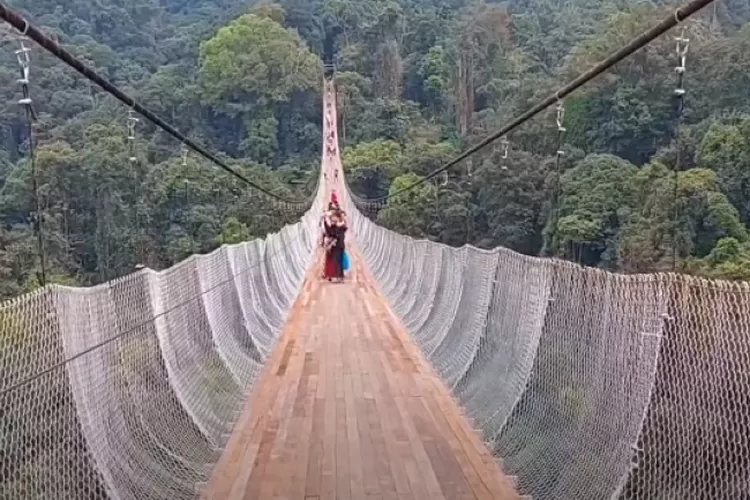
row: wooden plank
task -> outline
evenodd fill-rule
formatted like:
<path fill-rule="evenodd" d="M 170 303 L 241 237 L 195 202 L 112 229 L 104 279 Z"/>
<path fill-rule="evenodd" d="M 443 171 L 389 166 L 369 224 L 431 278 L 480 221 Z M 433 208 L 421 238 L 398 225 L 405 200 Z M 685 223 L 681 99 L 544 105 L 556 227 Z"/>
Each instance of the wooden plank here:
<path fill-rule="evenodd" d="M 462 468 L 450 447 L 445 436 L 440 433 L 432 421 L 432 417 L 426 407 L 423 398 L 411 398 L 407 400 L 410 412 L 414 417 L 414 421 L 426 452 L 433 467 L 442 491 L 446 499 L 466 500 L 477 498 L 473 494 L 465 476 L 462 472 Z"/>
<path fill-rule="evenodd" d="M 351 499 L 350 463 L 348 438 L 347 431 L 347 415 L 345 401 L 337 397 L 336 399 L 336 419 L 335 423 L 336 429 L 335 439 L 336 467 L 336 499 L 344 500 Z M 343 379 L 340 384 L 343 386 Z"/>
<path fill-rule="evenodd" d="M 305 487 L 304 492 L 305 496 L 309 497 L 313 496 L 317 497 L 321 495 L 322 463 L 324 440 L 325 436 L 323 431 L 324 415 L 324 400 L 319 398 L 315 398 L 312 420 L 312 424 L 307 462 L 307 467 Z"/>
<path fill-rule="evenodd" d="M 293 463 L 291 470 L 293 477 L 289 483 L 288 498 L 303 498 L 306 494 L 307 477 L 312 461 L 310 455 L 316 451 L 317 440 L 313 438 L 313 428 L 315 424 L 315 406 L 318 382 L 317 378 L 318 366 L 315 358 L 306 352 L 305 367 L 303 371 L 303 377 L 308 374 L 308 382 L 304 400 L 301 408 L 295 408 L 296 416 L 301 422 L 298 439 L 289 439 L 295 443 L 292 457 Z M 313 471 L 318 476 L 319 471 Z"/>
<path fill-rule="evenodd" d="M 357 419 L 356 402 L 352 385 L 352 376 L 345 381 L 345 400 L 347 432 L 349 467 L 349 473 L 350 489 L 352 498 L 361 498 L 365 496 L 365 492 L 364 483 L 365 479 L 364 466 L 362 455 L 362 446 L 360 440 L 359 427 Z"/>
<path fill-rule="evenodd" d="M 336 409 L 337 404 L 336 393 L 336 371 L 331 369 L 334 364 L 335 354 L 334 350 L 335 342 L 335 336 L 329 324 L 326 334 L 326 352 L 325 357 L 326 363 L 325 370 L 327 383 L 324 395 L 325 399 L 323 451 L 321 486 L 321 498 L 335 500 L 336 496 Z M 326 290 L 326 300 L 331 301 L 330 290 Z"/>
<path fill-rule="evenodd" d="M 284 394 L 284 402 L 276 412 L 278 427 L 274 442 L 270 454 L 264 456 L 265 462 L 259 470 L 263 471 L 262 475 L 251 477 L 247 494 L 244 500 L 250 500 L 254 498 L 274 498 L 282 484 L 279 479 L 288 478 L 287 472 L 289 459 L 289 452 L 287 448 L 289 444 L 290 427 L 295 424 L 292 414 L 300 388 L 304 390 L 305 381 L 302 376 L 303 366 L 303 354 L 304 350 L 300 348 L 304 341 L 302 337 L 298 336 L 291 351 L 291 356 L 285 357 L 288 363 L 284 373 L 280 394 Z M 282 358 L 282 366 L 286 360 Z"/>

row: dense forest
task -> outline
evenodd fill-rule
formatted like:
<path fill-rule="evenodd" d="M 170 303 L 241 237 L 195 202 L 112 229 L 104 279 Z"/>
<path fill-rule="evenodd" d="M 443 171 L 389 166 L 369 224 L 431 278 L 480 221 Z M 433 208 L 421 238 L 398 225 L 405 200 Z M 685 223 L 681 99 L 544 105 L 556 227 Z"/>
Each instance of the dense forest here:
<path fill-rule="evenodd" d="M 238 170 L 282 194 L 303 197 L 314 190 L 321 141 L 320 94 L 323 59 L 335 62 L 342 145 L 351 188 L 361 197 L 378 197 L 416 180 L 477 141 L 671 12 L 675 5 L 660 1 L 594 0 L 287 0 L 257 4 L 232 0 L 63 0 L 14 0 L 13 5 L 73 53 L 191 137 L 222 156 Z M 685 24 L 690 42 L 687 60 L 685 109 L 679 114 L 675 98 L 677 57 L 674 36 L 665 36 L 566 100 L 564 154 L 557 163 L 558 136 L 554 110 L 512 132 L 507 150 L 501 144 L 483 151 L 436 181 L 395 199 L 372 216 L 395 230 L 452 245 L 505 246 L 530 255 L 551 255 L 622 272 L 671 270 L 674 253 L 678 270 L 729 279 L 750 279 L 750 105 L 745 97 L 750 50 L 749 0 L 722 0 Z M 92 284 L 130 272 L 139 264 L 161 269 L 191 254 L 267 233 L 300 215 L 279 209 L 218 168 L 183 150 L 175 140 L 141 120 L 134 141 L 128 141 L 126 108 L 33 44 L 30 91 L 38 117 L 32 127 L 34 162 L 30 161 L 28 124 L 19 100 L 17 37 L 7 29 L 0 34 L 1 111 L 0 146 L 0 297 L 10 297 L 40 286 L 34 220 L 42 219 L 48 282 Z M 38 198 L 34 196 L 32 172 L 36 172 Z"/>

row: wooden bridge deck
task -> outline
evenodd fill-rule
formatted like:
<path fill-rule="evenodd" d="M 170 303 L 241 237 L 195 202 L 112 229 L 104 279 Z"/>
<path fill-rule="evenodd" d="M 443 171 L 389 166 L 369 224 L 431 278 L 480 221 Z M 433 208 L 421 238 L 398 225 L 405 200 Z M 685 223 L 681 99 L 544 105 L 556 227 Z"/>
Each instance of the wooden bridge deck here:
<path fill-rule="evenodd" d="M 307 500 L 411 499 L 416 500 L 519 499 L 512 485 L 461 414 L 448 391 L 429 366 L 384 301 L 355 253 L 351 257 L 354 268 L 350 282 L 339 284 L 325 282 L 311 275 L 294 307 L 278 347 L 267 364 L 203 495 L 207 499 L 274 499 Z"/>

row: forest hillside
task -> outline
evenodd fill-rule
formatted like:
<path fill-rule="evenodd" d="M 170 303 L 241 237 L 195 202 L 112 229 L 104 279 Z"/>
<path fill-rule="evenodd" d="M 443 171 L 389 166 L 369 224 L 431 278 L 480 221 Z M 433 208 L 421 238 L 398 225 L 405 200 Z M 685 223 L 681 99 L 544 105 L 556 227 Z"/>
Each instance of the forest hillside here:
<path fill-rule="evenodd" d="M 674 3 L 618 0 L 289 0 L 257 4 L 232 0 L 61 0 L 16 0 L 11 4 L 84 61 L 191 137 L 217 152 L 239 170 L 281 193 L 300 196 L 313 190 L 321 144 L 320 91 L 323 59 L 336 62 L 341 138 L 350 184 L 359 197 L 377 197 L 405 185 L 437 167 L 617 48 L 674 9 Z M 505 246 L 530 255 L 552 255 L 599 267 L 626 272 L 671 270 L 674 262 L 680 271 L 732 279 L 750 279 L 750 110 L 746 94 L 750 54 L 750 0 L 723 0 L 685 24 L 690 41 L 685 78 L 685 110 L 679 114 L 674 95 L 677 83 L 674 33 L 660 39 L 565 101 L 563 158 L 557 163 L 558 136 L 554 110 L 514 131 L 505 145 L 489 148 L 440 179 L 397 199 L 374 216 L 383 224 L 403 233 L 452 245 Z M 38 116 L 32 130 L 48 280 L 88 285 L 128 273 L 139 264 L 161 269 L 195 252 L 265 234 L 296 217 L 293 213 L 279 214 L 232 177 L 191 154 L 184 157 L 180 144 L 141 120 L 133 142 L 127 141 L 127 109 L 38 47 L 33 46 L 30 91 Z M 7 29 L 0 34 L 0 106 L 0 297 L 11 297 L 40 286 L 34 222 L 36 215 L 26 118 L 19 104 L 17 38 Z"/>

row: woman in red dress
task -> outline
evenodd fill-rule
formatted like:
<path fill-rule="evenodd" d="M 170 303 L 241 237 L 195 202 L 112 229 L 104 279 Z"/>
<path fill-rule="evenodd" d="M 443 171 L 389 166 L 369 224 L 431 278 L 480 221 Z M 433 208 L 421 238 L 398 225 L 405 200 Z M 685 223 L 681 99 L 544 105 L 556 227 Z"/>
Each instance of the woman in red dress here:
<path fill-rule="evenodd" d="M 330 281 L 337 276 L 337 264 L 335 259 L 334 250 L 335 242 L 334 233 L 335 221 L 334 223 L 333 211 L 329 211 L 326 215 L 323 223 L 324 227 L 323 245 L 325 252 L 325 256 L 323 274 L 324 279 L 326 279 Z"/>

